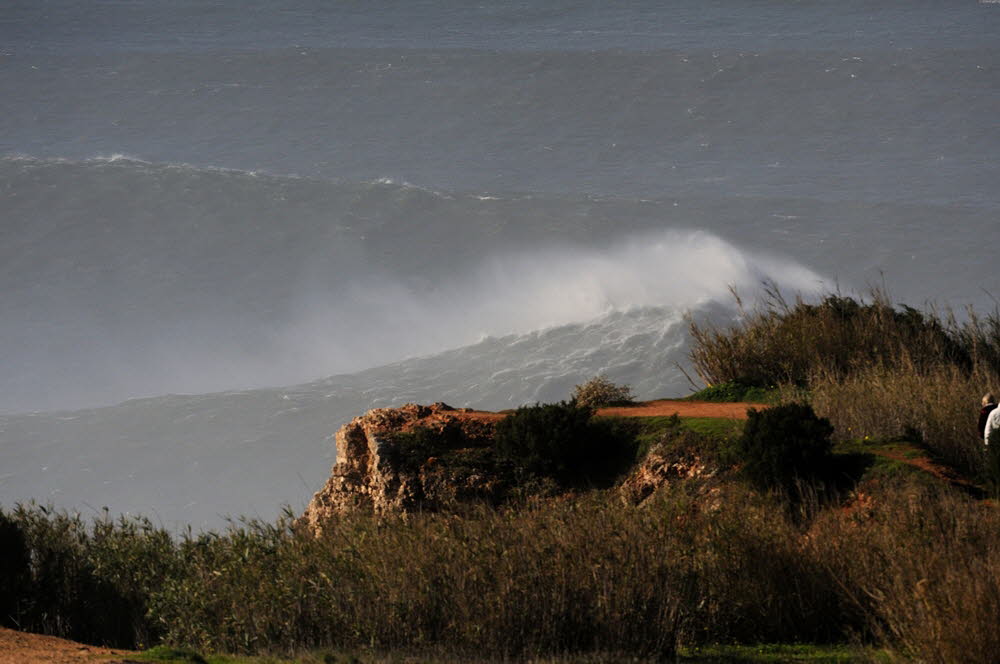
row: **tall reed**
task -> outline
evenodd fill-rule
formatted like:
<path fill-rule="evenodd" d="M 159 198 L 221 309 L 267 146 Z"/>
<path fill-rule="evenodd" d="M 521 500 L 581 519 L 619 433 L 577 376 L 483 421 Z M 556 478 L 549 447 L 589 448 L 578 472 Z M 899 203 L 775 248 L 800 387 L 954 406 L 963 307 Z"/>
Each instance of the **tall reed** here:
<path fill-rule="evenodd" d="M 945 664 L 995 662 L 1000 649 L 1000 632 L 996 627 L 1000 618 L 1000 514 L 994 504 L 976 502 L 928 485 L 899 485 L 881 494 L 866 512 L 826 512 L 809 535 L 814 554 L 837 576 L 843 594 L 867 615 L 869 629 L 878 640 L 909 660 Z"/>
<path fill-rule="evenodd" d="M 187 574 L 170 584 L 154 604 L 154 613 L 170 627 L 167 639 L 214 649 L 255 651 L 265 642 L 273 649 L 288 650 L 308 645 L 416 650 L 424 649 L 473 654 L 486 652 L 505 657 L 582 652 L 618 652 L 660 656 L 674 653 L 685 608 L 690 605 L 693 588 L 676 530 L 658 519 L 636 518 L 629 510 L 594 500 L 572 500 L 498 511 L 487 508 L 462 517 L 429 514 L 382 518 L 356 515 L 332 522 L 320 540 L 285 527 L 279 529 L 254 523 L 226 535 L 184 543 Z"/>
<path fill-rule="evenodd" d="M 160 588 L 165 579 L 178 571 L 171 535 L 144 518 L 112 520 L 106 515 L 88 523 L 79 516 L 28 504 L 0 514 L 4 535 L 0 545 L 4 559 L 10 563 L 3 572 L 9 586 L 16 587 L 17 597 L 4 602 L 6 611 L 0 620 L 5 625 L 96 643 L 127 647 L 139 647 L 155 642 L 161 634 L 159 627 L 147 618 L 148 601 L 151 594 Z"/>
<path fill-rule="evenodd" d="M 965 372 L 956 367 L 944 364 L 922 370 L 904 361 L 892 368 L 877 366 L 861 369 L 846 377 L 838 377 L 828 374 L 815 374 L 810 381 L 810 400 L 817 413 L 829 419 L 835 428 L 835 435 L 840 439 L 871 437 L 916 439 L 943 462 L 973 477 L 978 476 L 983 470 L 985 458 L 984 446 L 976 427 L 978 405 L 983 394 L 1000 384 L 998 377 L 983 370 Z"/>
<path fill-rule="evenodd" d="M 319 539 L 293 528 L 290 517 L 273 524 L 252 521 L 237 523 L 224 533 L 188 534 L 178 538 L 126 522 L 98 521 L 87 526 L 81 519 L 36 508 L 15 510 L 12 522 L 32 533 L 27 539 L 36 589 L 54 589 L 33 595 L 30 627 L 98 643 L 146 645 L 157 640 L 214 651 L 289 653 L 309 648 L 368 649 L 513 659 L 588 653 L 658 659 L 671 657 L 679 643 L 758 640 L 836 640 L 857 625 L 826 570 L 802 554 L 800 530 L 773 503 L 738 486 L 717 490 L 709 501 L 696 481 L 663 493 L 640 508 L 624 505 L 616 493 L 593 492 L 582 496 L 530 501 L 510 509 L 475 508 L 462 515 L 418 514 L 403 518 L 354 514 L 334 521 Z M 63 552 L 60 565 L 45 564 L 53 551 Z M 72 546 L 65 546 L 67 533 L 73 533 Z"/>

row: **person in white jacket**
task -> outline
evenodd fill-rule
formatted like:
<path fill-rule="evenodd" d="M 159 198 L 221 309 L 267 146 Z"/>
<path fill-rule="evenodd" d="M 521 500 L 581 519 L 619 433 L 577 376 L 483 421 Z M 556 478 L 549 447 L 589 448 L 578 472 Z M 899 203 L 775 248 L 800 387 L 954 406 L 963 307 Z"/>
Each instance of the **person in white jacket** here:
<path fill-rule="evenodd" d="M 1000 430 L 1000 408 L 995 408 L 989 413 L 984 430 L 984 445 L 989 446 L 991 435 L 994 431 Z"/>

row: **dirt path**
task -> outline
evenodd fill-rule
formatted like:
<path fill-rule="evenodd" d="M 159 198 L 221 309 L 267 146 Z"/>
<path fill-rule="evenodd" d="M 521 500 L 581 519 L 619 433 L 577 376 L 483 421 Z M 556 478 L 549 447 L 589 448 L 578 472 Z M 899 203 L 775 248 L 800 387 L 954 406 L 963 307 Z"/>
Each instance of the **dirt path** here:
<path fill-rule="evenodd" d="M 128 651 L 86 645 L 56 637 L 20 632 L 0 627 L 0 664 L 81 664 L 85 662 L 98 662 L 106 664 L 114 664 L 126 661 L 123 657 L 129 655 Z"/>
<path fill-rule="evenodd" d="M 919 456 L 909 456 L 903 451 L 887 449 L 873 451 L 873 453 L 898 462 L 912 466 L 932 475 L 940 480 L 968 493 L 975 496 L 980 496 L 984 490 L 960 475 L 952 469 L 937 463 L 924 453 Z"/>
<path fill-rule="evenodd" d="M 768 407 L 764 404 L 744 403 L 723 403 L 691 401 L 668 400 L 664 399 L 637 404 L 635 406 L 599 409 L 598 414 L 603 415 L 642 417 L 669 416 L 676 413 L 681 417 L 707 417 L 731 419 L 747 419 L 746 411 L 750 408 L 762 409 Z"/>
<path fill-rule="evenodd" d="M 663 399 L 637 403 L 631 406 L 602 408 L 597 410 L 597 416 L 647 417 L 670 416 L 676 414 L 682 417 L 697 417 L 735 419 L 743 420 L 747 417 L 746 413 L 749 408 L 766 408 L 766 405 L 750 403 L 722 403 Z M 467 409 L 435 410 L 427 416 L 410 421 L 404 430 L 409 430 L 419 427 L 434 427 L 449 420 L 457 419 L 466 422 L 492 423 L 504 419 L 511 411 L 496 412 Z"/>
<path fill-rule="evenodd" d="M 676 413 L 681 417 L 709 417 L 731 419 L 746 419 L 746 411 L 750 408 L 763 409 L 768 405 L 740 402 L 736 403 L 724 403 L 662 399 L 648 402 L 641 402 L 631 406 L 601 408 L 597 411 L 597 415 L 608 416 L 645 417 L 668 416 Z M 503 419 L 507 414 L 488 411 L 460 411 L 447 412 L 448 416 L 463 419 L 477 419 L 491 421 Z"/>

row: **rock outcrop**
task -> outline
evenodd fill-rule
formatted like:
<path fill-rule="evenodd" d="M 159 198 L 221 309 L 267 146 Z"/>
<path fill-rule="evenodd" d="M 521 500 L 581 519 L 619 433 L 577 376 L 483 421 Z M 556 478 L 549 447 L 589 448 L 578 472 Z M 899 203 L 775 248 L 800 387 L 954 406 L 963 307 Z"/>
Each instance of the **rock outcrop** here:
<path fill-rule="evenodd" d="M 706 464 L 698 454 L 690 450 L 669 452 L 661 447 L 651 450 L 644 459 L 621 484 L 618 491 L 627 504 L 638 505 L 644 502 L 659 489 L 677 482 L 693 479 L 708 479 L 715 476 L 716 469 Z"/>
<path fill-rule="evenodd" d="M 498 459 L 493 444 L 496 424 L 505 414 L 455 409 L 441 402 L 429 406 L 409 404 L 399 408 L 374 409 L 344 425 L 336 434 L 337 461 L 325 486 L 315 494 L 298 523 L 318 536 L 329 519 L 357 510 L 377 514 L 434 511 L 452 508 L 471 501 L 496 505 L 505 500 L 514 492 L 527 490 L 549 494 L 559 486 L 541 483 L 533 487 L 518 487 L 516 481 L 525 479 L 509 463 Z M 715 476 L 717 468 L 705 462 L 692 446 L 659 444 L 655 447 L 617 488 L 625 504 L 640 505 L 661 487 L 691 479 L 709 479 Z"/>
<path fill-rule="evenodd" d="M 377 513 L 435 510 L 461 500 L 475 499 L 494 501 L 508 488 L 504 479 L 490 470 L 495 464 L 490 446 L 495 423 L 502 415 L 491 413 L 478 413 L 437 403 L 430 406 L 408 404 L 400 408 L 374 409 L 344 425 L 336 434 L 337 461 L 325 486 L 315 494 L 299 522 L 313 532 L 320 533 L 326 520 L 357 509 Z M 423 428 L 440 435 L 432 437 L 446 446 L 432 450 L 413 445 L 413 439 L 398 434 L 414 433 Z"/>

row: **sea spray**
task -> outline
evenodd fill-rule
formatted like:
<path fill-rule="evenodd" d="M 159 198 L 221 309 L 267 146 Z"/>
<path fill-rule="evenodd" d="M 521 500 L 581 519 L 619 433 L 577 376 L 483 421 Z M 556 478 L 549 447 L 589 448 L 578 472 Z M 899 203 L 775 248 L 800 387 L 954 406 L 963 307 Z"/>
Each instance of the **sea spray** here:
<path fill-rule="evenodd" d="M 663 307 L 675 315 L 726 295 L 729 286 L 751 291 L 767 277 L 796 292 L 817 288 L 821 277 L 799 264 L 691 227 L 687 209 L 664 201 L 595 200 L 590 197 L 494 196 L 440 192 L 386 182 L 348 183 L 137 161 L 127 156 L 80 161 L 23 157 L 0 158 L 0 174 L 13 190 L 0 247 L 5 280 L 0 326 L 5 374 L 0 380 L 0 412 L 100 405 L 132 397 L 173 392 L 193 393 L 296 383 L 468 345 L 482 339 L 581 323 L 635 307 Z"/>

